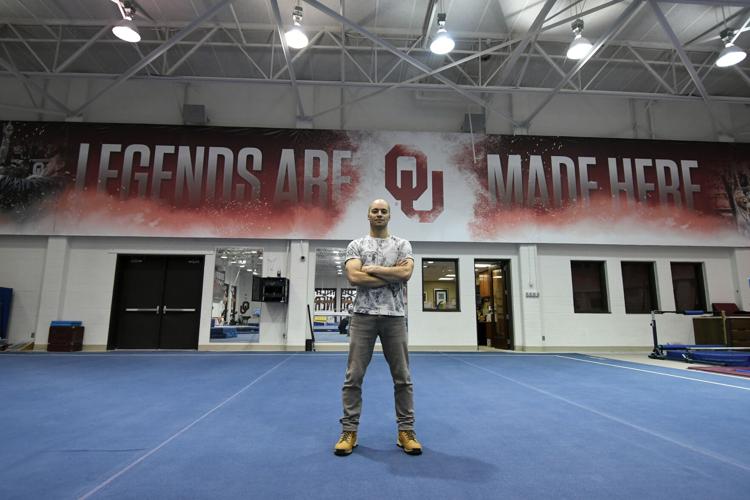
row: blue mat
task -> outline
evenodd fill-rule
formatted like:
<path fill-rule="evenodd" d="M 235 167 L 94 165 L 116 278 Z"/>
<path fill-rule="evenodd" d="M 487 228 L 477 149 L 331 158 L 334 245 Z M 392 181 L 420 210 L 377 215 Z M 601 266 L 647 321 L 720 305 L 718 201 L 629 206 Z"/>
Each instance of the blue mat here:
<path fill-rule="evenodd" d="M 727 366 L 746 366 L 750 367 L 750 353 L 746 352 L 728 351 L 688 351 L 685 355 L 688 361 Z"/>
<path fill-rule="evenodd" d="M 418 435 L 426 448 L 422 457 L 408 457 L 395 446 L 396 429 L 390 373 L 382 355 L 375 353 L 366 379 L 358 448 L 350 458 L 335 457 L 331 451 L 339 432 L 340 394 L 346 363 L 346 353 L 117 353 L 0 354 L 0 414 L 4 435 L 0 456 L 0 498 L 330 499 L 343 495 L 364 499 L 583 499 L 744 498 L 750 487 L 749 435 L 744 432 L 750 403 L 750 380 L 612 361 L 585 356 L 411 353 Z"/>
<path fill-rule="evenodd" d="M 700 348 L 722 348 L 727 346 L 721 345 L 696 345 L 674 344 L 665 344 L 660 346 L 666 359 L 681 361 L 694 362 L 727 366 L 750 366 L 750 353 L 746 351 L 716 350 L 709 350 L 701 351 Z"/>

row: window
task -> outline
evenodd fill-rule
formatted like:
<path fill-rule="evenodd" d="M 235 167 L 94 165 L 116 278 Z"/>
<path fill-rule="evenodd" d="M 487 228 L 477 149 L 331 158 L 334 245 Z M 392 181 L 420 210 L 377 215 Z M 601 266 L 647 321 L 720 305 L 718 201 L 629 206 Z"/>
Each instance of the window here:
<path fill-rule="evenodd" d="M 262 275 L 263 261 L 263 250 L 259 248 L 217 248 L 213 281 L 213 297 L 211 309 L 210 343 L 235 343 L 242 342 L 259 343 L 261 303 L 253 299 L 253 289 Z"/>
<path fill-rule="evenodd" d="M 706 306 L 705 291 L 703 277 L 703 267 L 701 263 L 679 262 L 681 263 L 671 262 L 672 281 L 675 300 L 675 308 L 677 311 L 692 310 L 706 310 Z"/>
<path fill-rule="evenodd" d="M 422 263 L 423 305 L 423 311 L 460 311 L 460 305 L 458 293 L 458 259 L 453 259 L 423 258 Z"/>
<path fill-rule="evenodd" d="M 604 262 L 598 261 L 571 261 L 572 285 L 573 289 L 574 311 L 577 313 L 609 313 L 607 295 Z"/>
<path fill-rule="evenodd" d="M 625 310 L 627 314 L 649 313 L 659 308 L 656 292 L 654 266 L 653 262 L 622 262 L 621 264 L 625 305 Z"/>
<path fill-rule="evenodd" d="M 326 247 L 320 247 L 315 250 L 314 303 L 311 320 L 315 343 L 328 343 L 349 342 L 349 315 L 357 290 L 351 286 L 344 275 L 344 264 L 346 248 Z"/>

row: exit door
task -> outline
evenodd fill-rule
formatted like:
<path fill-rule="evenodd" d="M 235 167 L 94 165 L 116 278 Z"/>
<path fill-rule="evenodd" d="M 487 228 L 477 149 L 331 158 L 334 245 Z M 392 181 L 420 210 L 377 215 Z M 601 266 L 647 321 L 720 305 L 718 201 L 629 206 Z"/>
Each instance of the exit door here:
<path fill-rule="evenodd" d="M 114 296 L 112 309 L 108 349 L 197 349 L 201 306 L 204 256 L 118 255 Z"/>
<path fill-rule="evenodd" d="M 477 345 L 505 349 L 514 349 L 511 315 L 510 284 L 510 260 L 475 260 L 476 307 Z"/>

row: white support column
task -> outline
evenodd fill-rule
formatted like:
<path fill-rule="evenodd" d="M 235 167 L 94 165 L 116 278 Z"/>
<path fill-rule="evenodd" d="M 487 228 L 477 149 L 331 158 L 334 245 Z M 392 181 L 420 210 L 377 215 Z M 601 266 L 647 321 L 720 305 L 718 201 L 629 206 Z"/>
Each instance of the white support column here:
<path fill-rule="evenodd" d="M 42 278 L 40 300 L 35 331 L 35 350 L 45 350 L 48 342 L 50 321 L 60 320 L 63 308 L 66 285 L 69 248 L 68 237 L 50 236 L 48 241 Z M 74 320 L 77 318 L 64 318 L 70 320 Z M 84 334 L 84 343 L 86 342 Z"/>
<path fill-rule="evenodd" d="M 210 332 L 213 295 L 214 280 L 216 256 L 215 252 L 206 255 L 204 262 L 204 273 L 202 293 L 202 301 L 199 330 L 198 349 L 201 350 L 207 348 L 210 343 Z"/>
<path fill-rule="evenodd" d="M 536 245 L 520 245 L 519 247 L 521 303 L 521 310 L 523 330 L 523 342 L 522 351 L 539 347 L 543 348 L 545 343 L 545 334 L 542 316 L 540 286 L 538 270 L 539 266 Z"/>
<path fill-rule="evenodd" d="M 735 299 L 740 309 L 745 311 L 750 310 L 750 248 L 738 248 L 734 250 L 732 257 L 732 268 L 734 272 L 735 280 Z"/>
<path fill-rule="evenodd" d="M 310 285 L 310 278 L 308 258 L 309 250 L 309 242 L 305 240 L 292 240 L 290 244 L 288 273 L 289 281 L 289 300 L 287 310 L 287 334 L 286 338 L 287 350 L 304 350 L 305 340 L 308 336 L 309 324 L 306 307 Z"/>

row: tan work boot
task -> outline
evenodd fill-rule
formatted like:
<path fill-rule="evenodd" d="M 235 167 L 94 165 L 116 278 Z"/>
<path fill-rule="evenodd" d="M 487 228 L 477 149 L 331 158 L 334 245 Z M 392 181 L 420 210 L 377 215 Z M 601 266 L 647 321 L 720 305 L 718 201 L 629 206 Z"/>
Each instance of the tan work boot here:
<path fill-rule="evenodd" d="M 357 431 L 343 431 L 338 441 L 335 446 L 334 451 L 335 455 L 341 456 L 345 456 L 351 454 L 353 450 L 357 445 Z"/>
<path fill-rule="evenodd" d="M 397 446 L 403 449 L 404 452 L 410 455 L 420 455 L 422 452 L 422 447 L 417 439 L 414 430 L 404 430 L 398 432 Z"/>

